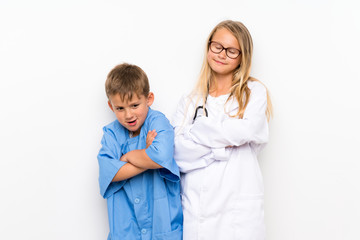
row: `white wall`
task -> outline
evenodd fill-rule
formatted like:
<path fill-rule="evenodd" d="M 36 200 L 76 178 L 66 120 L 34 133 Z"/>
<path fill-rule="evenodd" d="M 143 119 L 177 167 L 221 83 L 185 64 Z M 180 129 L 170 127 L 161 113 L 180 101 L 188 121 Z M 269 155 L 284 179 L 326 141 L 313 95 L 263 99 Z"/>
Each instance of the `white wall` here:
<path fill-rule="evenodd" d="M 1 155 L 0 166 L 0 239 L 94 239 L 105 239 L 108 232 L 106 204 L 99 194 L 97 156 L 103 127 L 115 118 L 107 107 L 104 86 L 105 76 L 117 63 L 128 62 L 141 66 L 147 73 L 156 98 L 154 108 L 162 111 L 170 118 L 181 95 L 193 87 L 201 65 L 205 39 L 212 28 L 220 21 L 228 18 L 243 21 L 253 35 L 255 47 L 252 75 L 263 81 L 271 91 L 276 116 L 271 122 L 271 136 L 269 144 L 260 156 L 266 191 L 267 240 L 360 240 L 358 228 L 360 223 L 360 168 L 359 145 L 360 99 L 359 94 L 360 18 L 358 1 L 292 0 L 176 1 L 42 1 L 38 0 L 28 1 L 0 0 L 0 107 L 1 111 L 0 138 Z"/>

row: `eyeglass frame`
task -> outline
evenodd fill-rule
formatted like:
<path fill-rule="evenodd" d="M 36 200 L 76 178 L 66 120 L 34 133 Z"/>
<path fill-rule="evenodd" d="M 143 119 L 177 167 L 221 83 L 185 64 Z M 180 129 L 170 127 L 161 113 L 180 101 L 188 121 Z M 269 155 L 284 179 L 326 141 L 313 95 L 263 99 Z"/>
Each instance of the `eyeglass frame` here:
<path fill-rule="evenodd" d="M 210 51 L 216 54 L 220 54 L 223 50 L 225 50 L 226 56 L 230 58 L 231 59 L 235 59 L 239 57 L 242 52 L 241 50 L 233 47 L 230 47 L 226 48 L 221 44 L 215 41 L 209 41 L 209 46 L 208 46 Z M 239 51 L 239 54 L 234 58 L 233 58 L 229 56 L 228 55 L 228 49 L 234 49 Z M 211 44 L 214 43 L 218 44 L 222 47 L 221 51 L 217 52 L 214 52 L 211 48 Z"/>

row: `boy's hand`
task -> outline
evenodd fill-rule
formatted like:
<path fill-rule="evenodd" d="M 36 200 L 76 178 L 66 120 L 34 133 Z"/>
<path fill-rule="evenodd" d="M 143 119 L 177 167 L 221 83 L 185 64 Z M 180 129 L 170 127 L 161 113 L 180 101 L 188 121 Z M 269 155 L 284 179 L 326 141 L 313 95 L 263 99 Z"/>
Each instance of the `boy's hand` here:
<path fill-rule="evenodd" d="M 157 135 L 157 133 L 155 129 L 150 131 L 149 131 L 146 138 L 146 149 L 151 145 L 154 139 Z"/>
<path fill-rule="evenodd" d="M 155 129 L 150 131 L 149 131 L 146 138 L 146 148 L 148 148 L 152 143 L 154 139 L 157 135 L 157 133 Z M 127 158 L 128 158 L 128 153 L 127 153 L 123 155 L 122 155 L 120 159 L 120 161 L 127 162 L 129 162 Z"/>
<path fill-rule="evenodd" d="M 120 161 L 126 162 L 130 162 L 127 160 L 127 154 L 125 154 L 121 156 Z"/>

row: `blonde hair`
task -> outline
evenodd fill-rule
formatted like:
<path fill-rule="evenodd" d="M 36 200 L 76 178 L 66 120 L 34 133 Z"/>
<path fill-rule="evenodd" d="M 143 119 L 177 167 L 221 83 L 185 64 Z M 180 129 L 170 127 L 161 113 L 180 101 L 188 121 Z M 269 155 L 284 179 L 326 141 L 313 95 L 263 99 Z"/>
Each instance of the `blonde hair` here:
<path fill-rule="evenodd" d="M 234 71 L 230 95 L 228 101 L 231 97 L 235 97 L 239 106 L 238 112 L 233 117 L 243 118 L 244 113 L 250 98 L 251 91 L 247 85 L 247 81 L 260 81 L 250 76 L 253 48 L 253 44 L 251 36 L 247 28 L 241 22 L 229 20 L 226 20 L 219 23 L 211 32 L 207 40 L 205 55 L 197 84 L 192 94 L 197 96 L 199 93 L 204 105 L 209 92 L 210 84 L 216 84 L 215 80 L 213 77 L 213 72 L 207 60 L 207 56 L 209 49 L 209 45 L 212 38 L 217 30 L 224 28 L 231 32 L 237 40 L 239 44 L 241 52 L 240 56 L 241 58 L 241 63 Z M 268 121 L 272 115 L 272 105 L 268 90 L 267 91 L 267 105 L 266 114 Z"/>

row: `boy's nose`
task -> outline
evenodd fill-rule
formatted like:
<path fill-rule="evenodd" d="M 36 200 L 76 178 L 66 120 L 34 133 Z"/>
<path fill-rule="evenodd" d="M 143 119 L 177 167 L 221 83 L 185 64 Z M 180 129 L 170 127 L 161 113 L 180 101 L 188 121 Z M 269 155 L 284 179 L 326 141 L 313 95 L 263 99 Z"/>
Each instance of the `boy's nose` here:
<path fill-rule="evenodd" d="M 132 114 L 131 110 L 126 110 L 125 113 L 125 118 L 127 119 L 131 119 L 132 118 Z"/>

